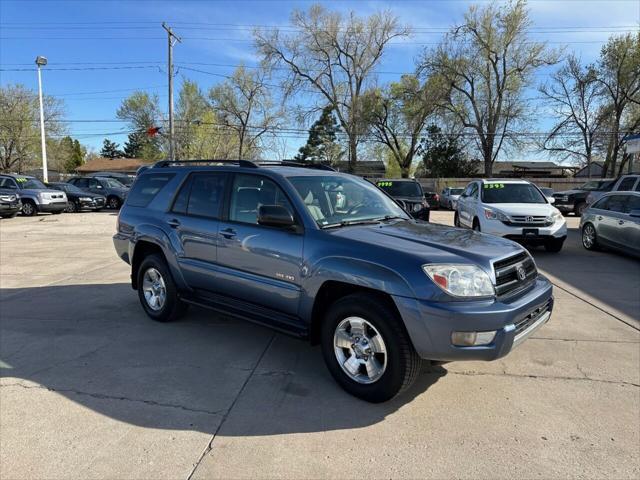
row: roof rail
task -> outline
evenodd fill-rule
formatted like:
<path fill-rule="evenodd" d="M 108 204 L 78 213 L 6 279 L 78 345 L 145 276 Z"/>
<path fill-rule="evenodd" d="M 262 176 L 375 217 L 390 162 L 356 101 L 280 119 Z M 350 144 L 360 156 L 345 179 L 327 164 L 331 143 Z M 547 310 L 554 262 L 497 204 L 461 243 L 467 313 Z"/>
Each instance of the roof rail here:
<path fill-rule="evenodd" d="M 201 159 L 197 160 L 162 160 L 157 162 L 152 166 L 155 168 L 161 168 L 171 166 L 175 166 L 197 164 L 209 165 L 222 164 L 236 164 L 241 167 L 254 168 L 259 167 L 254 162 L 247 160 L 212 159 Z"/>
<path fill-rule="evenodd" d="M 318 163 L 310 163 L 290 161 L 286 160 L 281 161 L 277 161 L 260 161 L 256 162 L 256 166 L 285 166 L 312 169 L 330 171 L 336 171 L 333 167 L 324 164 Z"/>

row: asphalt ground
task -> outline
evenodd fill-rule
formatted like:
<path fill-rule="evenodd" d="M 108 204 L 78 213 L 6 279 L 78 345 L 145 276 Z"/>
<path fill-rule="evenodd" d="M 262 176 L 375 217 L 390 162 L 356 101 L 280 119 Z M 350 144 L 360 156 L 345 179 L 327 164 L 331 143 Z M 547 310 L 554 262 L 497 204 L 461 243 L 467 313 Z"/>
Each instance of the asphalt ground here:
<path fill-rule="evenodd" d="M 325 368 L 318 348 L 264 328 L 193 307 L 181 322 L 157 325 L 145 316 L 129 283 L 129 268 L 115 256 L 111 240 L 117 216 L 108 211 L 0 220 L 0 478 L 403 478 L 640 478 L 640 261 L 610 252 L 586 252 L 579 243 L 576 218 L 569 218 L 570 234 L 563 252 L 555 254 L 532 250 L 539 268 L 555 282 L 556 305 L 551 321 L 504 359 L 493 362 L 450 363 L 439 367 L 425 366 L 417 384 L 405 394 L 385 404 L 371 405 L 349 396 L 336 385 Z M 432 221 L 451 224 L 452 212 L 433 212 Z"/>

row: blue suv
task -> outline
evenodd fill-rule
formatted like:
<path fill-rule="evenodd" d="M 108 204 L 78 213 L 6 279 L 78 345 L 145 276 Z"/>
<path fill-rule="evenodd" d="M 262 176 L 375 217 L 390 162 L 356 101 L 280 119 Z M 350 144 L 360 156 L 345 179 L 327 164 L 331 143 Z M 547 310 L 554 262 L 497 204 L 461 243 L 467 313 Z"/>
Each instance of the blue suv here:
<path fill-rule="evenodd" d="M 391 197 L 364 179 L 322 167 L 306 168 L 293 164 L 261 164 L 245 161 L 176 162 L 162 161 L 140 173 L 120 212 L 114 242 L 118 256 L 131 265 L 131 280 L 146 314 L 161 323 L 177 319 L 191 303 L 260 323 L 320 345 L 327 367 L 337 382 L 351 394 L 371 402 L 385 402 L 410 386 L 417 377 L 422 359 L 444 362 L 459 360 L 492 360 L 502 357 L 549 320 L 553 306 L 552 285 L 538 271 L 527 250 L 512 241 L 481 233 L 413 220 Z"/>

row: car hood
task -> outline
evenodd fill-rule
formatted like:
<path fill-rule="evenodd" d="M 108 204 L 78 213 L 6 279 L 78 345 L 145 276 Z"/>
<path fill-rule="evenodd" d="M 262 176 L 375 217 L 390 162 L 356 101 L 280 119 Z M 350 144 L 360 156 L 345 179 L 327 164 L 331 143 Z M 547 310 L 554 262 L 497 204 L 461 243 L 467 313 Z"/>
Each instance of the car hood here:
<path fill-rule="evenodd" d="M 373 225 L 350 226 L 329 230 L 332 234 L 343 238 L 416 255 L 423 258 L 427 262 L 439 262 L 446 261 L 459 262 L 463 259 L 468 260 L 461 263 L 480 263 L 488 265 L 491 260 L 501 258 L 521 252 L 523 248 L 514 242 L 499 237 L 479 233 L 472 230 L 462 229 L 436 224 L 405 220 Z"/>
<path fill-rule="evenodd" d="M 487 208 L 502 212 L 507 215 L 522 215 L 543 216 L 547 216 L 554 212 L 555 208 L 550 204 L 524 204 L 520 203 L 514 204 L 504 203 L 502 204 L 489 204 L 483 205 Z"/>
<path fill-rule="evenodd" d="M 65 194 L 62 190 L 52 189 L 47 188 L 45 189 L 22 189 L 18 191 L 17 190 L 18 195 L 35 195 L 39 193 Z"/>

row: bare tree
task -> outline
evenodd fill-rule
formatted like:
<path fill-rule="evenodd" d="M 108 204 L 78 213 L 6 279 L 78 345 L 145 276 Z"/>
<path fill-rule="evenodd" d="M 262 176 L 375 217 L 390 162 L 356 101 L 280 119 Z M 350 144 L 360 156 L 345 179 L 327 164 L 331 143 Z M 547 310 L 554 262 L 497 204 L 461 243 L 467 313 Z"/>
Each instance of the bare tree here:
<path fill-rule="evenodd" d="M 261 69 L 249 71 L 240 65 L 229 79 L 211 89 L 209 96 L 216 114 L 219 116 L 225 127 L 236 133 L 238 144 L 238 159 L 256 155 L 258 144 L 262 136 L 278 127 L 283 114 L 281 110 L 275 109 L 269 87 L 266 83 L 267 73 Z"/>
<path fill-rule="evenodd" d="M 640 106 L 640 33 L 611 37 L 603 47 L 598 65 L 599 72 L 598 79 L 605 93 L 607 100 L 608 131 L 606 137 L 606 158 L 602 176 L 616 175 L 616 168 L 619 157 L 626 141 L 626 133 L 623 128 L 632 132 L 640 128 L 640 115 L 630 115 L 630 110 L 636 111 L 635 107 Z"/>
<path fill-rule="evenodd" d="M 540 91 L 549 102 L 557 121 L 551 131 L 541 144 L 541 148 L 565 159 L 570 158 L 578 159 L 582 163 L 586 164 L 589 177 L 591 177 L 591 166 L 598 139 L 598 135 L 605 123 L 606 116 L 602 113 L 603 99 L 602 90 L 597 78 L 598 74 L 596 68 L 591 65 L 583 67 L 580 61 L 575 55 L 570 55 L 565 63 L 551 78 L 551 82 L 541 86 Z"/>
<path fill-rule="evenodd" d="M 519 0 L 505 5 L 491 4 L 482 8 L 471 6 L 465 16 L 465 23 L 449 32 L 438 47 L 423 54 L 422 67 L 425 71 L 442 75 L 449 87 L 449 94 L 441 106 L 454 115 L 464 127 L 474 132 L 483 158 L 485 174 L 491 177 L 493 164 L 505 144 L 517 144 L 519 140 L 513 129 L 527 117 L 527 103 L 521 96 L 531 81 L 531 74 L 539 67 L 556 63 L 558 54 L 547 49 L 545 43 L 530 41 L 528 34 L 530 23 L 524 0 Z"/>
<path fill-rule="evenodd" d="M 22 172 L 25 168 L 38 165 L 41 157 L 39 121 L 39 107 L 37 94 L 20 84 L 0 86 L 0 171 L 15 171 Z M 64 130 L 64 126 L 61 121 L 64 111 L 63 104 L 52 97 L 44 96 L 44 111 L 45 129 L 47 136 L 61 134 Z"/>
<path fill-rule="evenodd" d="M 375 78 L 374 69 L 379 63 L 387 44 L 394 38 L 405 37 L 409 34 L 408 28 L 399 26 L 397 17 L 388 12 L 377 13 L 365 18 L 360 18 L 353 12 L 346 16 L 336 12 L 330 12 L 318 5 L 314 5 L 306 12 L 295 10 L 292 15 L 291 21 L 297 33 L 284 34 L 278 29 L 268 31 L 256 30 L 254 35 L 257 47 L 266 62 L 273 66 L 285 66 L 289 71 L 288 86 L 292 89 L 301 85 L 309 86 L 322 97 L 322 102 L 331 106 L 335 112 L 339 122 L 348 139 L 348 154 L 349 168 L 352 172 L 357 159 L 358 145 L 366 128 L 362 103 L 362 96 Z"/>
<path fill-rule="evenodd" d="M 443 92 L 440 77 L 430 77 L 423 85 L 415 75 L 404 75 L 399 82 L 391 83 L 385 90 L 379 89 L 372 90 L 368 95 L 367 110 L 370 116 L 371 134 L 375 141 L 384 145 L 389 149 L 393 158 L 401 169 L 401 174 L 404 179 L 409 176 L 413 160 L 419 148 L 419 143 L 428 119 L 435 113 Z"/>

